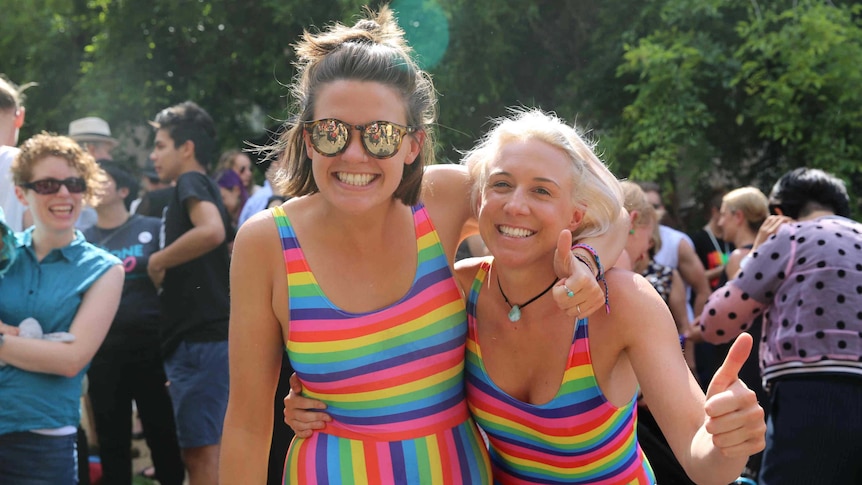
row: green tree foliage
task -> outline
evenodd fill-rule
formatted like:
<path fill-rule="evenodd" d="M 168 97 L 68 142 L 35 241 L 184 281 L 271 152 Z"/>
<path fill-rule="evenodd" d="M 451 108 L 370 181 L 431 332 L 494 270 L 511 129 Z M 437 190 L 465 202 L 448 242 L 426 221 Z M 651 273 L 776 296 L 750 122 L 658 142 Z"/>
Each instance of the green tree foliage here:
<path fill-rule="evenodd" d="M 862 146 L 862 75 L 859 62 L 862 57 L 862 5 L 838 6 L 823 2 L 803 1 L 791 8 L 779 11 L 773 8 L 754 11 L 754 19 L 738 24 L 738 31 L 744 40 L 735 53 L 742 66 L 732 82 L 744 87 L 748 100 L 739 113 L 740 117 L 752 118 L 761 139 L 778 146 L 777 152 L 786 166 L 794 167 L 804 165 L 827 169 L 848 177 L 859 171 Z"/>
<path fill-rule="evenodd" d="M 661 3 L 653 30 L 625 46 L 624 62 L 619 65 L 617 73 L 628 80 L 625 91 L 635 96 L 622 110 L 622 122 L 612 127 L 607 146 L 611 157 L 618 158 L 634 178 L 663 180 L 671 187 L 681 179 L 674 172 L 686 173 L 685 181 L 700 180 L 699 190 L 722 181 L 729 187 L 753 183 L 767 190 L 774 179 L 790 168 L 805 166 L 822 167 L 858 184 L 860 168 L 860 75 L 857 60 L 862 52 L 862 30 L 859 23 L 860 5 L 810 0 L 791 2 L 671 0 Z"/>
<path fill-rule="evenodd" d="M 360 1 L 322 2 L 248 2 L 237 0 L 190 1 L 156 0 L 149 2 L 105 0 L 35 0 L 31 2 L 0 0 L 0 44 L 3 54 L 1 71 L 18 83 L 37 81 L 39 86 L 28 91 L 28 115 L 22 137 L 45 129 L 64 134 L 71 119 L 94 114 L 110 120 L 114 131 L 143 124 L 163 108 L 190 98 L 207 109 L 216 121 L 221 145 L 226 148 L 242 146 L 245 140 L 259 139 L 266 130 L 287 118 L 287 84 L 293 76 L 291 45 L 305 28 L 315 26 L 315 19 L 348 20 L 359 11 Z"/>
<path fill-rule="evenodd" d="M 439 159 L 453 161 L 483 133 L 490 118 L 505 115 L 507 106 L 540 106 L 578 124 L 598 145 L 600 153 L 619 176 L 660 181 L 674 193 L 684 189 L 697 198 L 719 182 L 732 186 L 752 183 L 764 189 L 784 170 L 805 164 L 834 171 L 860 189 L 860 136 L 862 32 L 859 1 L 797 0 L 766 2 L 758 0 L 604 0 L 600 2 L 563 2 L 547 0 L 391 0 L 420 63 L 431 72 L 440 95 Z M 41 85 L 28 91 L 28 119 L 22 137 L 44 129 L 64 133 L 69 120 L 94 113 L 109 119 L 116 131 L 143 123 L 164 107 L 191 98 L 214 114 L 223 148 L 241 146 L 245 140 L 257 140 L 289 116 L 286 86 L 294 76 L 291 47 L 304 28 L 318 28 L 334 21 L 353 22 L 364 2 L 357 0 L 318 2 L 215 0 L 28 0 L 0 0 L 0 70 L 19 83 L 35 81 Z"/>

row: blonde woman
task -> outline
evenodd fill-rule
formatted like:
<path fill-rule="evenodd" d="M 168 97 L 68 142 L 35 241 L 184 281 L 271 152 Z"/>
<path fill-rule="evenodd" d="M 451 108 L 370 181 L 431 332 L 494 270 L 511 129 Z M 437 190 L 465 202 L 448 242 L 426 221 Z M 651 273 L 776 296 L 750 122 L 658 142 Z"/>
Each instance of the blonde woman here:
<path fill-rule="evenodd" d="M 730 191 L 722 199 L 718 224 L 722 230 L 724 239 L 733 243 L 736 248 L 729 257 L 725 269 L 728 280 L 734 279 L 739 271 L 742 259 L 750 252 L 761 225 L 769 215 L 768 201 L 765 195 L 758 189 L 751 186 L 747 186 Z"/>

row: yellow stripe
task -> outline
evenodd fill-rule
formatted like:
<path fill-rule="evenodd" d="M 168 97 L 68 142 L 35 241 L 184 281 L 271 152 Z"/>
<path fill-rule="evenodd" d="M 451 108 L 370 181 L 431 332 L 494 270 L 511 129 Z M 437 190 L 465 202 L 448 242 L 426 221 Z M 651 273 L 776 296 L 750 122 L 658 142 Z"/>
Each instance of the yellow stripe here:
<path fill-rule="evenodd" d="M 440 456 L 440 449 L 436 434 L 425 437 L 426 444 L 428 449 L 428 457 L 431 474 L 431 479 L 429 483 L 439 484 L 443 484 L 442 463 Z"/>
<path fill-rule="evenodd" d="M 289 286 L 313 285 L 317 285 L 314 277 L 312 273 L 307 271 L 303 271 L 299 272 L 293 272 L 288 274 L 288 280 Z"/>
<path fill-rule="evenodd" d="M 353 458 L 352 461 L 352 469 L 349 473 L 360 480 L 363 477 L 367 477 L 367 467 L 365 457 L 363 442 L 356 440 L 350 440 L 350 453 Z M 369 446 L 374 446 L 373 444 L 369 444 Z"/>
<path fill-rule="evenodd" d="M 563 380 L 564 384 L 570 381 L 582 379 L 593 375 L 591 366 L 587 365 L 577 365 L 566 370 L 564 374 Z"/>
<path fill-rule="evenodd" d="M 417 318 L 411 321 L 383 331 L 361 336 L 352 339 L 332 340 L 325 343 L 325 352 L 340 352 L 353 350 L 373 345 L 378 347 L 387 340 L 400 338 L 412 334 L 417 331 L 438 324 L 443 320 L 452 316 L 463 310 L 463 301 L 459 298 Z M 292 352 L 303 353 L 320 353 L 322 342 L 304 342 L 290 341 L 290 348 Z M 336 332 L 333 337 L 338 337 Z"/>
<path fill-rule="evenodd" d="M 419 237 L 417 241 L 417 246 L 420 251 L 428 248 L 432 246 L 436 245 L 437 241 L 436 233 L 432 231 L 422 236 Z"/>

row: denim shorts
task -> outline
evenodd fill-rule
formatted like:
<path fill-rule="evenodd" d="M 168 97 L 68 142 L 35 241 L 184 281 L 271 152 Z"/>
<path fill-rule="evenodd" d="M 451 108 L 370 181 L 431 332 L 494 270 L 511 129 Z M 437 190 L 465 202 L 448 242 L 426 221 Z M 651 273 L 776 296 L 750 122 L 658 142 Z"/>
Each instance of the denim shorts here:
<path fill-rule="evenodd" d="M 0 435 L 0 483 L 7 485 L 74 485 L 78 483 L 76 443 L 77 434 L 73 433 L 65 436 L 50 436 L 24 431 Z"/>
<path fill-rule="evenodd" d="M 164 365 L 169 383 L 168 389 L 172 402 L 176 424 L 178 441 L 181 448 L 185 449 L 220 444 L 221 437 L 228 398 L 229 384 L 228 341 L 206 342 L 190 342 L 182 341 L 172 355 L 165 359 Z"/>

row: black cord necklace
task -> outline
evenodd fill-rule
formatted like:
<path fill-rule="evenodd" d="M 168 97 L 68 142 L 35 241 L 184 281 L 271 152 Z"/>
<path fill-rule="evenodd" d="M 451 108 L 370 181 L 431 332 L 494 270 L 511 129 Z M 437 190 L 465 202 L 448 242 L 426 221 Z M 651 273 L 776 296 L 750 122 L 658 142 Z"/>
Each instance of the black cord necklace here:
<path fill-rule="evenodd" d="M 547 288 L 523 304 L 512 304 L 508 299 L 503 290 L 500 282 L 499 275 L 497 275 L 498 286 L 501 294 L 506 304 L 510 306 L 510 310 L 508 314 L 508 317 L 511 322 L 516 322 L 520 320 L 521 316 L 521 309 L 538 299 L 551 290 L 557 281 L 556 277 Z"/>

